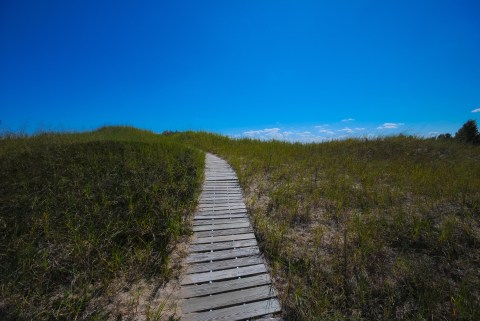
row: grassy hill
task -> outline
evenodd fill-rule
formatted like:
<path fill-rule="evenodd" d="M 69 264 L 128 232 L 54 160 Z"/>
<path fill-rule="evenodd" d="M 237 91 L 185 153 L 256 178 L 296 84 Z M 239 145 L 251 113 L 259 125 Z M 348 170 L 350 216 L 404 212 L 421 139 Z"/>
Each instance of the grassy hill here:
<path fill-rule="evenodd" d="M 168 276 L 167 263 L 171 249 L 178 237 L 188 232 L 184 221 L 194 209 L 203 173 L 204 157 L 200 151 L 147 131 L 126 127 L 107 127 L 88 133 L 56 134 L 41 134 L 30 137 L 5 135 L 0 140 L 0 320 L 70 320 L 79 319 L 102 320 L 108 317 L 105 310 L 95 305 L 96 298 L 107 295 L 111 283 L 119 279 L 130 281 L 152 278 L 162 279 Z"/>
<path fill-rule="evenodd" d="M 349 140 L 315 144 L 296 144 L 245 139 L 236 140 L 214 134 L 186 132 L 162 135 L 127 127 L 106 127 L 89 133 L 41 134 L 30 137 L 4 135 L 0 141 L 0 320 L 102 320 L 113 317 L 97 298 L 109 297 L 111 285 L 119 280 L 166 280 L 170 273 L 167 263 L 173 246 L 181 235 L 189 234 L 187 220 L 194 208 L 202 177 L 204 162 L 202 150 L 213 152 L 228 160 L 238 173 L 260 244 L 273 269 L 275 285 L 280 291 L 287 320 L 479 320 L 480 314 L 480 148 L 451 141 L 426 140 L 403 136 L 368 140 Z"/>
<path fill-rule="evenodd" d="M 480 320 L 480 148 L 451 141 L 426 140 L 403 136 L 368 140 L 349 140 L 307 145 L 278 142 L 264 142 L 246 139 L 234 140 L 212 134 L 191 132 L 173 135 L 175 139 L 217 154 L 228 160 L 237 171 L 262 249 L 269 258 L 275 277 L 276 285 L 281 293 L 288 320 Z"/>

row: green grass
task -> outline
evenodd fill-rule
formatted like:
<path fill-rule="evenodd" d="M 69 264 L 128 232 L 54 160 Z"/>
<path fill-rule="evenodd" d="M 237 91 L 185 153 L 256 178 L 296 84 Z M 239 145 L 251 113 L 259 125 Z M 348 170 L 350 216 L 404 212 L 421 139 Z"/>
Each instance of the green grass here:
<path fill-rule="evenodd" d="M 0 320 L 45 320 L 104 319 L 108 317 L 106 311 L 95 305 L 95 299 L 104 295 L 111 282 L 117 279 L 134 280 L 149 278 L 166 279 L 169 274 L 167 266 L 169 254 L 179 237 L 188 233 L 187 219 L 194 209 L 203 173 L 204 157 L 202 152 L 153 133 L 126 127 L 105 127 L 93 132 L 64 134 L 45 133 L 32 136 L 4 135 L 0 140 Z"/>
<path fill-rule="evenodd" d="M 314 144 L 295 144 L 280 142 L 264 142 L 246 139 L 234 140 L 213 134 L 188 132 L 173 135 L 174 139 L 215 153 L 228 160 L 238 174 L 262 249 L 270 261 L 288 320 L 480 320 L 480 148 L 449 141 L 439 141 L 400 136 L 367 140 L 348 140 Z"/>
<path fill-rule="evenodd" d="M 228 160 L 238 173 L 261 247 L 270 262 L 288 320 L 480 320 L 480 148 L 449 141 L 427 140 L 403 136 L 369 140 L 349 140 L 315 144 L 295 144 L 244 139 L 237 140 L 206 133 L 178 133 L 166 136 L 127 127 L 105 127 L 93 132 L 60 134 L 48 133 L 26 136 L 4 134 L 0 141 L 0 320 L 64 320 L 83 319 L 102 320 L 110 317 L 97 298 L 108 296 L 109 285 L 117 280 L 167 279 L 169 275 L 168 262 L 170 251 L 180 236 L 188 233 L 187 219 L 193 211 L 202 176 L 204 158 L 198 148 L 215 153 Z M 157 318 L 161 312 L 157 307 L 150 307 Z"/>

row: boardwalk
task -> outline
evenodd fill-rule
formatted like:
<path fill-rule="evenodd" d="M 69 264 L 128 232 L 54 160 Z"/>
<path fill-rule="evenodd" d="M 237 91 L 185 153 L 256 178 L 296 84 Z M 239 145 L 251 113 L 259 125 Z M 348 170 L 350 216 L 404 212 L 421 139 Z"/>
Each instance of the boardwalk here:
<path fill-rule="evenodd" d="M 205 180 L 199 204 L 199 209 L 194 218 L 193 228 L 194 234 L 187 259 L 188 264 L 187 273 L 181 282 L 182 311 L 183 315 L 182 320 L 189 321 L 226 320 L 281 320 L 272 316 L 281 310 L 275 291 L 272 286 L 270 277 L 260 253 L 250 222 L 235 172 L 230 167 L 225 161 L 211 154 L 207 154 Z"/>

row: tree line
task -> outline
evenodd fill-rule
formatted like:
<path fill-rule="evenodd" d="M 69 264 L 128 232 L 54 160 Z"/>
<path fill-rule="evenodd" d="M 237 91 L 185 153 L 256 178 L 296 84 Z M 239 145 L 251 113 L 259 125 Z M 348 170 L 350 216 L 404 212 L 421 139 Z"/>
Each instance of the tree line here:
<path fill-rule="evenodd" d="M 436 139 L 443 140 L 455 140 L 460 142 L 469 144 L 480 145 L 480 135 L 477 124 L 476 120 L 468 120 L 453 136 L 449 133 L 441 134 L 436 137 Z"/>

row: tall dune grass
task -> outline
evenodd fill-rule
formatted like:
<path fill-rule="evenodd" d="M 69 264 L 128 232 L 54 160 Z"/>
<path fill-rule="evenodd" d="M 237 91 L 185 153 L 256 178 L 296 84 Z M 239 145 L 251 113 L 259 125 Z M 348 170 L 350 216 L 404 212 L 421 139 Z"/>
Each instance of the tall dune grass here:
<path fill-rule="evenodd" d="M 55 320 L 104 319 L 109 317 L 102 308 L 93 306 L 96 298 L 103 295 L 111 282 L 118 278 L 129 280 L 168 277 L 167 263 L 173 246 L 180 235 L 187 233 L 185 220 L 194 209 L 203 171 L 204 156 L 201 152 L 147 131 L 142 131 L 127 127 L 107 127 L 94 132 L 64 134 L 46 133 L 28 137 L 4 136 L 0 141 L 0 320 Z"/>
<path fill-rule="evenodd" d="M 314 144 L 296 144 L 274 141 L 267 142 L 247 139 L 237 140 L 211 134 L 190 132 L 175 135 L 175 139 L 217 154 L 227 159 L 237 171 L 262 249 L 270 261 L 282 298 L 287 320 L 480 320 L 480 148 L 449 141 L 439 141 L 400 136 L 369 140 L 355 139 Z"/>

